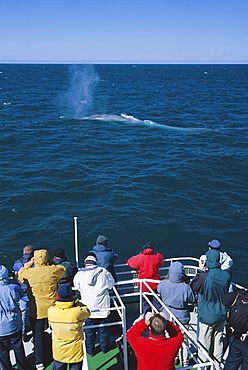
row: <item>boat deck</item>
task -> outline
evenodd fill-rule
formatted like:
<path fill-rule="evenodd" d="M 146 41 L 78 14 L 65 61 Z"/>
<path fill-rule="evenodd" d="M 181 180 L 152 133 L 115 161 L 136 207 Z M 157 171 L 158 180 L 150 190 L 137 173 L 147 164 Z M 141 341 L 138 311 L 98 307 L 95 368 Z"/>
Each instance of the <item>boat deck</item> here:
<path fill-rule="evenodd" d="M 111 337 L 109 350 L 105 355 L 101 352 L 98 343 L 96 346 L 96 354 L 92 357 L 86 356 L 83 362 L 83 370 L 123 370 L 133 370 L 137 368 L 136 363 L 135 356 L 130 356 L 131 349 L 126 340 L 126 330 L 131 327 L 134 321 L 140 318 L 142 313 L 141 305 L 142 295 L 149 302 L 153 311 L 156 311 L 149 300 L 149 295 L 155 295 L 152 290 L 148 295 L 144 294 L 138 287 L 138 281 L 142 284 L 147 284 L 147 280 L 137 280 L 137 270 L 132 271 L 127 265 L 117 265 L 116 267 L 118 278 L 118 282 L 111 296 L 112 302 L 110 310 L 111 312 L 109 321 Z M 198 328 L 197 313 L 193 304 L 191 308 L 191 318 L 188 332 L 183 325 L 177 320 L 166 306 L 160 301 L 167 313 L 168 318 L 174 321 L 189 338 L 189 345 L 188 349 L 190 360 L 189 366 L 183 369 L 198 368 L 203 368 L 203 366 L 210 366 L 210 369 L 214 369 L 214 365 L 213 361 L 200 345 L 197 340 L 198 336 Z M 176 260 L 180 260 L 184 265 L 186 274 L 192 278 L 197 274 L 198 268 L 198 259 L 189 257 L 184 258 L 176 258 L 166 259 L 164 265 L 161 269 L 161 277 L 163 278 L 167 273 L 170 264 Z M 45 353 L 47 354 L 46 365 L 46 369 L 52 369 L 51 336 L 47 332 L 46 346 Z M 34 360 L 33 349 L 33 344 L 30 339 L 27 343 L 24 343 L 26 354 L 28 360 Z M 203 351 L 208 359 L 207 364 L 200 364 L 196 354 L 200 351 Z M 15 365 L 15 359 L 12 352 L 12 361 Z M 176 368 L 182 368 L 180 364 Z"/>

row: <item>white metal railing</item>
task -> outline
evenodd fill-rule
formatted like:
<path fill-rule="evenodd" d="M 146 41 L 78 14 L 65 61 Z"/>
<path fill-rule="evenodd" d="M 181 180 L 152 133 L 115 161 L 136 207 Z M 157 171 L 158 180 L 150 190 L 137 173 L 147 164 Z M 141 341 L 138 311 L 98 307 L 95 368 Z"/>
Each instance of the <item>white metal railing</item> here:
<path fill-rule="evenodd" d="M 131 296 L 139 290 L 137 282 L 138 274 L 137 270 L 132 269 L 126 264 L 116 264 L 115 266 L 118 283 L 118 290 L 122 297 Z M 170 266 L 174 261 L 178 261 L 182 262 L 184 261 L 193 263 L 191 264 L 184 264 L 185 273 L 188 277 L 192 279 L 199 271 L 199 259 L 192 257 L 175 257 L 171 258 L 164 259 L 164 265 L 160 269 L 161 280 L 168 274 L 168 270 Z M 122 282 L 130 281 L 131 279 L 133 283 L 133 286 L 131 285 L 122 284 Z M 120 282 L 122 285 L 121 287 Z"/>
<path fill-rule="evenodd" d="M 195 356 L 193 352 L 192 352 L 188 346 L 187 350 L 196 363 L 197 364 L 193 367 L 200 368 L 204 366 L 210 366 L 211 369 L 214 369 L 214 362 L 211 358 L 208 353 L 202 346 L 183 325 L 163 302 L 157 294 L 153 292 L 155 297 L 159 302 L 163 308 L 166 312 L 169 320 L 175 322 L 180 329 L 188 338 L 191 343 L 197 350 L 197 352 L 200 351 L 207 358 L 207 362 L 199 362 L 199 361 Z M 151 291 L 150 287 L 149 286 L 146 281 L 144 283 L 147 288 Z M 156 308 L 154 306 L 153 309 L 157 312 Z M 183 345 L 185 345 L 184 342 Z M 197 335 L 198 337 L 198 332 Z"/>
<path fill-rule="evenodd" d="M 193 368 L 199 368 L 209 365 L 212 370 L 214 370 L 214 366 L 213 361 L 208 354 L 197 341 L 188 330 L 185 329 L 185 328 L 170 311 L 168 307 L 165 306 L 161 300 L 148 285 L 149 282 L 160 282 L 155 280 L 149 279 L 145 280 L 133 279 L 132 280 L 120 281 L 115 284 L 117 285 L 113 287 L 114 296 L 111 297 L 113 303 L 112 307 L 95 311 L 101 311 L 108 310 L 117 312 L 120 319 L 116 321 L 104 324 L 100 324 L 103 326 L 113 326 L 117 325 L 122 327 L 123 349 L 123 360 L 124 370 L 128 370 L 128 360 L 127 347 L 126 334 L 127 330 L 126 313 L 126 308 L 124 302 L 130 296 L 140 303 L 140 313 L 142 313 L 141 304 L 142 306 L 142 298 L 144 298 L 149 304 L 154 312 L 157 312 L 156 308 L 153 305 L 149 298 L 149 295 L 154 295 L 161 304 L 167 313 L 169 318 L 175 322 L 179 327 L 181 331 L 187 335 L 190 340 L 190 342 L 193 346 L 195 348 L 202 351 L 205 355 L 209 362 L 199 363 L 199 362 L 192 351 L 189 351 L 190 354 L 196 363 L 196 364 L 188 367 L 184 367 L 184 369 Z M 124 285 L 133 287 L 134 284 L 137 285 L 139 281 L 140 287 L 136 292 L 120 294 L 119 292 L 119 288 L 124 286 Z M 83 370 L 88 370 L 87 355 L 83 362 Z M 145 284 L 149 291 L 150 292 L 142 292 L 142 284 Z M 87 328 L 93 327 L 84 325 L 83 330 Z M 98 328 L 101 325 L 93 325 Z M 137 316 L 139 314 L 137 311 Z"/>
<path fill-rule="evenodd" d="M 127 330 L 126 317 L 126 308 L 115 286 L 113 288 L 114 296 L 111 296 L 112 302 L 114 306 L 112 307 L 107 308 L 103 309 L 93 310 L 90 312 L 92 313 L 108 311 L 116 311 L 121 319 L 119 321 L 109 322 L 104 324 L 94 325 L 83 325 L 83 331 L 84 337 L 85 339 L 85 334 L 84 330 L 90 328 L 97 328 L 105 326 L 109 326 L 108 327 L 117 325 L 122 327 L 123 343 L 124 370 L 128 370 L 128 364 L 127 345 L 126 334 Z M 82 370 L 88 370 L 88 361 L 87 363 L 84 361 Z M 86 354 L 86 349 L 85 352 Z"/>
<path fill-rule="evenodd" d="M 137 271 L 129 269 L 126 264 L 119 264 L 115 265 L 117 272 L 118 278 L 122 280 L 117 283 L 118 290 L 122 290 L 122 294 L 119 294 L 115 289 L 116 298 L 119 302 L 122 309 L 116 308 L 118 313 L 122 312 L 121 318 L 123 330 L 123 339 L 125 342 L 125 333 L 126 329 L 125 324 L 125 316 L 126 312 L 123 308 L 124 305 L 121 298 L 126 299 L 128 296 L 131 297 L 139 296 L 139 300 L 141 301 L 143 296 L 147 297 L 147 293 L 144 294 L 141 290 L 141 287 L 138 292 L 137 285 L 138 280 L 137 277 Z M 196 275 L 199 269 L 199 259 L 192 257 L 174 257 L 172 258 L 168 258 L 164 260 L 164 264 L 170 264 L 175 261 L 190 261 L 194 263 L 190 266 L 185 266 L 185 271 L 187 275 L 192 277 Z M 163 306 L 165 310 L 169 313 L 171 318 L 177 323 L 183 332 L 187 332 L 183 326 L 163 303 L 158 296 L 157 298 Z M 78 252 L 77 229 L 77 217 L 74 217 L 75 241 L 75 245 L 76 261 L 78 266 Z M 206 357 L 210 359 L 209 363 L 202 364 L 198 364 L 185 368 L 198 368 L 204 366 L 210 365 L 210 369 L 214 369 L 214 365 L 212 360 L 206 352 Z M 168 270 L 168 266 L 164 266 L 160 269 L 161 275 Z M 204 351 L 204 350 L 198 342 L 195 342 L 196 347 Z M 129 279 L 128 278 L 129 282 L 123 282 L 122 278 L 126 275 Z M 233 286 L 237 288 L 244 288 L 236 284 L 233 283 Z M 126 289 L 125 284 L 131 284 L 131 288 Z M 157 311 L 154 306 L 150 302 L 151 306 L 153 306 L 153 310 Z M 150 288 L 150 294 L 155 294 Z M 147 284 L 145 281 L 141 281 L 141 286 L 142 283 Z M 195 341 L 192 336 L 191 340 L 194 342 Z M 129 366 L 125 362 L 124 366 Z M 124 357 L 127 358 L 127 356 L 125 353 Z M 130 275 L 132 279 L 130 283 Z M 117 270 L 122 269 L 122 272 Z M 125 291 L 129 289 L 129 292 Z M 126 353 L 126 348 L 124 352 Z M 141 302 L 140 305 L 141 308 Z"/>
<path fill-rule="evenodd" d="M 175 261 L 179 261 L 184 264 L 185 274 L 192 279 L 194 277 L 201 271 L 199 267 L 199 258 L 191 257 L 174 257 L 172 258 L 168 258 L 164 259 L 164 266 L 160 267 L 160 271 L 161 279 L 165 277 L 171 264 Z M 138 290 L 138 286 L 135 282 L 138 277 L 137 269 L 132 269 L 126 264 L 115 264 L 116 273 L 118 280 L 118 282 L 123 281 L 127 281 L 131 278 L 133 282 L 133 290 L 134 292 Z M 246 288 L 236 283 L 232 282 L 233 289 L 246 289 Z M 127 290 L 127 288 L 121 287 L 119 285 L 118 289 L 119 291 L 123 290 Z M 132 289 L 130 285 L 129 290 Z M 189 265 L 188 262 L 192 262 Z M 183 263 L 184 261 L 187 263 Z"/>
<path fill-rule="evenodd" d="M 159 297 L 149 286 L 148 282 L 160 282 L 157 280 L 150 280 L 152 279 L 140 280 L 136 278 L 135 279 L 121 280 L 117 282 L 115 287 L 113 287 L 114 294 L 111 298 L 113 303 L 113 307 L 108 308 L 105 310 L 116 311 L 120 319 L 105 325 L 112 326 L 118 325 L 122 327 L 123 349 L 124 370 L 128 370 L 128 361 L 127 348 L 126 333 L 127 329 L 126 316 L 126 308 L 124 302 L 129 299 L 140 302 L 140 315 L 142 312 L 142 298 L 146 300 L 150 305 L 153 311 L 157 312 L 156 308 L 153 305 L 149 298 L 152 294 L 159 301 L 167 313 L 169 318 L 173 321 L 180 327 L 181 331 L 187 335 L 192 347 L 199 351 L 201 351 L 209 361 L 204 363 L 199 363 L 199 360 L 195 357 L 195 353 L 189 348 L 189 352 L 196 364 L 184 368 L 182 369 L 197 368 L 201 368 L 204 366 L 209 366 L 213 370 L 214 368 L 214 362 L 197 340 L 197 330 L 192 334 L 192 330 L 188 331 L 177 319 L 171 312 L 169 308 L 165 306 Z M 83 364 L 83 369 L 88 370 L 87 357 L 86 355 Z M 142 292 L 142 284 L 146 285 L 149 291 L 150 292 Z M 235 288 L 245 289 L 243 287 L 234 283 L 232 283 Z M 195 269 L 197 266 L 190 266 L 184 266 L 186 267 Z M 140 282 L 140 288 L 136 288 Z M 171 261 L 176 259 L 167 259 Z"/>
<path fill-rule="evenodd" d="M 121 281 L 116 284 L 118 285 L 123 285 L 127 284 L 140 283 L 140 287 L 139 292 L 134 293 L 133 292 L 131 296 L 139 299 L 140 307 L 140 316 L 142 313 L 142 298 L 146 300 L 149 304 L 154 312 L 158 312 L 157 310 L 149 298 L 152 294 L 159 302 L 163 308 L 167 313 L 169 320 L 175 322 L 182 332 L 187 335 L 192 347 L 195 349 L 195 352 L 200 351 L 204 356 L 208 360 L 204 362 L 200 362 L 190 348 L 187 349 L 190 355 L 193 359 L 195 361 L 195 365 L 191 365 L 186 367 L 181 367 L 181 369 L 198 368 L 202 368 L 206 366 L 210 366 L 210 369 L 215 370 L 214 362 L 207 352 L 197 340 L 184 326 L 172 313 L 168 307 L 164 305 L 164 304 L 158 295 L 149 287 L 148 282 L 158 282 L 160 281 L 149 279 L 144 279 L 140 280 L 138 279 L 134 279 L 131 281 Z M 146 286 L 149 292 L 142 292 L 142 283 Z M 130 294 L 125 294 L 121 296 L 124 299 L 130 296 Z"/>
<path fill-rule="evenodd" d="M 112 311 L 114 310 L 119 314 L 120 320 L 113 322 L 99 325 L 83 326 L 83 330 L 88 328 L 104 326 L 109 326 L 120 325 L 122 329 L 123 351 L 124 370 L 128 370 L 128 359 L 127 348 L 126 333 L 127 329 L 126 316 L 126 308 L 124 302 L 125 299 L 131 296 L 140 302 L 140 313 L 137 312 L 137 316 L 141 317 L 142 311 L 142 298 L 146 300 L 152 308 L 153 312 L 157 312 L 155 307 L 149 298 L 152 294 L 160 303 L 163 308 L 166 312 L 169 320 L 175 322 L 176 324 L 184 334 L 186 334 L 192 347 L 195 349 L 195 353 L 188 347 L 188 352 L 195 362 L 195 364 L 187 367 L 183 367 L 180 369 L 198 368 L 202 368 L 209 365 L 211 370 L 215 369 L 213 361 L 205 349 L 201 345 L 176 317 L 172 313 L 168 307 L 164 305 L 164 304 L 158 295 L 149 287 L 148 283 L 151 282 L 159 282 L 159 281 L 148 279 L 141 280 L 137 279 L 122 281 L 117 282 L 116 287 L 113 288 L 115 295 L 111 297 L 113 303 L 113 307 L 108 308 L 94 311 L 92 312 L 97 312 L 108 310 Z M 133 286 L 133 282 L 134 284 L 140 283 L 140 287 L 138 291 L 131 293 L 119 294 L 119 287 L 125 285 L 129 285 Z M 207 362 L 199 362 L 195 355 L 198 350 L 207 358 Z M 142 287 L 143 283 L 149 291 L 147 292 L 142 292 Z M 84 364 L 83 370 L 87 369 Z"/>
<path fill-rule="evenodd" d="M 119 284 L 120 286 L 125 285 L 136 283 L 140 283 L 140 288 L 138 292 L 130 294 L 126 294 L 122 295 L 123 300 L 128 297 L 136 297 L 136 299 L 139 299 L 140 307 L 140 316 L 142 312 L 142 298 L 146 300 L 149 304 L 154 312 L 158 312 L 148 297 L 152 295 L 159 301 L 161 305 L 167 313 L 170 320 L 174 322 L 179 326 L 180 330 L 188 336 L 190 342 L 192 347 L 197 351 L 201 351 L 202 354 L 207 358 L 207 362 L 201 362 L 196 358 L 194 353 L 188 348 L 189 353 L 194 360 L 196 364 L 188 367 L 183 367 L 184 369 L 191 368 L 201 368 L 205 366 L 210 366 L 210 369 L 214 370 L 214 362 L 211 358 L 207 352 L 201 345 L 184 326 L 172 313 L 169 308 L 164 305 L 164 304 L 155 292 L 149 287 L 148 282 L 160 282 L 155 280 L 147 279 L 142 280 L 136 279 L 131 280 L 133 281 L 121 281 L 117 283 L 117 287 Z M 146 285 L 149 292 L 142 292 L 142 284 Z"/>
<path fill-rule="evenodd" d="M 199 268 L 199 259 L 194 257 L 175 257 L 171 258 L 168 258 L 164 259 L 164 263 L 162 267 L 160 267 L 160 272 L 162 279 L 168 272 L 168 270 L 171 264 L 175 261 L 180 261 L 181 263 L 186 262 L 186 263 L 185 265 L 184 263 L 185 272 L 188 276 L 192 277 L 196 275 L 200 269 Z M 115 264 L 116 275 L 117 275 L 118 280 L 129 280 L 131 275 L 132 277 L 133 278 L 137 278 L 138 274 L 137 273 L 137 269 L 132 269 L 126 264 Z M 187 264 L 189 262 L 191 264 Z"/>

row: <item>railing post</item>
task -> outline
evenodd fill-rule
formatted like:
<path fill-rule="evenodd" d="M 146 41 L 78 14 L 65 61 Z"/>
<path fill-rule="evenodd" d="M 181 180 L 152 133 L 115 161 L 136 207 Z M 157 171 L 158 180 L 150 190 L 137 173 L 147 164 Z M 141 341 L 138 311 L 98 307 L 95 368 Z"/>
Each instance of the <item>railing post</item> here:
<path fill-rule="evenodd" d="M 83 329 L 83 348 L 84 356 L 83 361 L 82 370 L 86 370 L 90 369 L 88 367 L 88 362 L 86 350 L 85 339 L 85 334 Z"/>
<path fill-rule="evenodd" d="M 79 267 L 79 263 L 78 250 L 78 239 L 77 224 L 77 217 L 74 217 L 74 225 L 75 241 L 75 255 L 76 267 Z"/>
<path fill-rule="evenodd" d="M 127 329 L 126 322 L 126 309 L 124 305 L 122 308 L 122 317 L 123 335 L 123 348 L 124 366 L 124 370 L 128 370 L 128 357 L 127 344 L 126 333 Z"/>
<path fill-rule="evenodd" d="M 140 285 L 140 303 L 139 301 L 140 305 L 139 303 L 140 309 L 140 315 L 141 315 L 143 311 L 142 308 L 142 286 L 143 282 L 141 280 Z"/>

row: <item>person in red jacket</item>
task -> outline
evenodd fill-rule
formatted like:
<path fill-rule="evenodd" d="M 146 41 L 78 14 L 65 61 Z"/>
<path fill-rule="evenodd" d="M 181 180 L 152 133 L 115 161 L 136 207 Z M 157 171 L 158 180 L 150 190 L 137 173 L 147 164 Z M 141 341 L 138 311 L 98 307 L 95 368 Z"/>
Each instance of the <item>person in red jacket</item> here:
<path fill-rule="evenodd" d="M 159 268 L 163 265 L 164 261 L 164 257 L 159 253 L 154 253 L 153 245 L 150 241 L 143 246 L 143 251 L 139 254 L 128 259 L 127 264 L 129 267 L 138 269 L 138 279 L 149 279 L 160 280 L 160 273 Z M 150 310 L 150 306 L 148 302 L 142 297 L 142 302 L 143 312 L 145 313 Z M 150 300 L 157 309 L 160 309 L 161 305 L 153 296 L 149 296 Z M 154 282 L 148 282 L 149 287 L 157 293 L 156 289 L 158 284 Z M 142 284 L 142 292 L 149 292 L 149 288 L 144 284 Z M 140 285 L 138 283 L 138 288 Z"/>
<path fill-rule="evenodd" d="M 166 320 L 166 316 L 163 312 L 154 315 L 149 311 L 144 318 L 134 324 L 127 332 L 126 337 L 134 351 L 138 362 L 138 370 L 175 370 L 175 359 L 183 341 L 183 334 L 178 327 L 171 322 Z M 142 335 L 148 328 L 151 330 L 148 337 L 143 337 Z M 165 334 L 165 329 L 168 333 L 171 338 L 167 338 Z"/>

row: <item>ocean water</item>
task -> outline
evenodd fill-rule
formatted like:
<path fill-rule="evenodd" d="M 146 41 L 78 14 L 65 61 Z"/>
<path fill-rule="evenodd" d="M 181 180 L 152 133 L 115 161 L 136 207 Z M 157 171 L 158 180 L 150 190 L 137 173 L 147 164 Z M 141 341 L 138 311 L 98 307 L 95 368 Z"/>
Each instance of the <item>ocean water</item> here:
<path fill-rule="evenodd" d="M 47 248 L 52 258 L 54 248 L 63 247 L 70 258 L 74 259 L 74 233 L 73 218 L 78 216 L 79 259 L 81 264 L 86 253 L 93 247 L 97 236 L 104 233 L 109 239 L 109 244 L 119 255 L 119 262 L 123 263 L 132 255 L 140 252 L 144 243 L 149 241 L 153 242 L 154 248 L 166 257 L 189 256 L 199 256 L 207 250 L 207 243 L 214 238 L 220 239 L 223 249 L 234 258 L 233 278 L 236 282 L 247 285 L 248 229 L 247 153 L 248 115 L 247 87 L 248 65 L 21 65 L 1 64 L 0 69 L 0 90 L 1 210 L 0 263 L 11 268 L 15 259 L 19 257 L 25 245 L 31 244 L 36 248 Z"/>

